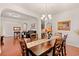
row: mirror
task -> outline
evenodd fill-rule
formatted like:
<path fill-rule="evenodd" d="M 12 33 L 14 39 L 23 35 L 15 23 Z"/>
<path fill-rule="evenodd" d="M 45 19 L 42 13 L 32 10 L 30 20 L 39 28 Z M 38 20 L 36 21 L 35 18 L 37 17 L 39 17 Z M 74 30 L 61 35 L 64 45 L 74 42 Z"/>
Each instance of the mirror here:
<path fill-rule="evenodd" d="M 50 38 L 52 34 L 52 23 L 51 19 L 43 20 L 45 19 L 41 20 L 41 38 L 44 39 L 50 39 Z"/>

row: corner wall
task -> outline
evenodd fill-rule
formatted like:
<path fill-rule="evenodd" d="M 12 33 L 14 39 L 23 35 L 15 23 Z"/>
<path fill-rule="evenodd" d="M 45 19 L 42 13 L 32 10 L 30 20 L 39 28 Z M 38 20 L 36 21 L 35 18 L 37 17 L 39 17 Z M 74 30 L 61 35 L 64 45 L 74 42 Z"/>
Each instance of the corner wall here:
<path fill-rule="evenodd" d="M 57 27 L 57 23 L 58 21 L 71 20 L 71 26 L 70 31 L 58 31 L 63 33 L 61 34 L 65 34 L 68 33 L 67 44 L 74 46 L 79 47 L 79 35 L 77 35 L 75 31 L 78 30 L 79 30 L 79 8 L 71 10 L 69 10 L 55 15 L 53 15 L 53 20 L 52 27 L 53 25 L 53 30 L 54 34 L 56 32 L 58 32 Z"/>
<path fill-rule="evenodd" d="M 30 10 L 23 9 L 21 6 L 18 6 L 14 4 L 5 4 L 4 5 L 2 4 L 2 5 L 0 5 L 0 33 L 2 35 L 10 36 L 11 35 L 12 36 L 13 34 L 12 32 L 10 33 L 11 30 L 13 30 L 13 29 L 11 29 L 11 26 L 15 24 L 18 25 L 22 27 L 23 23 L 28 23 L 28 30 L 30 28 L 29 24 L 33 23 L 34 22 L 36 23 L 36 27 L 40 25 L 40 23 L 38 22 L 39 16 L 38 15 L 30 11 Z M 14 19 L 14 18 L 5 18 L 3 20 L 1 19 L 1 14 L 4 9 L 10 9 L 36 18 L 36 19 L 26 19 L 26 20 L 22 19 L 20 21 L 19 19 Z M 41 31 L 39 29 L 37 30 L 38 33 Z M 3 24 L 1 24 L 2 23 L 1 20 L 3 21 Z M 10 31 L 9 28 L 6 27 L 10 27 Z M 40 38 L 40 34 L 38 34 Z M 11 23 L 13 24 L 11 25 Z M 11 20 L 9 21 L 9 20 Z M 20 23 L 22 23 L 20 24 Z M 5 27 L 5 26 L 7 26 Z M 37 19 L 38 18 L 38 19 Z M 39 24 L 38 24 L 39 23 Z M 9 25 L 9 26 L 8 25 Z M 4 27 L 3 26 L 4 26 Z M 39 27 L 38 27 L 39 28 Z M 8 31 L 9 30 L 9 31 Z M 7 33 L 8 33 L 8 34 Z"/>
<path fill-rule="evenodd" d="M 27 30 L 30 30 L 31 26 L 31 24 L 36 23 L 36 31 L 37 29 L 37 24 L 38 26 L 37 21 L 34 20 L 36 19 L 25 19 L 27 20 L 21 19 L 9 18 L 5 17 L 7 18 L 3 18 L 3 35 L 6 36 L 13 36 L 14 34 L 13 27 L 17 26 L 15 27 L 21 27 L 21 30 L 23 30 L 23 26 L 25 22 L 27 25 Z"/>

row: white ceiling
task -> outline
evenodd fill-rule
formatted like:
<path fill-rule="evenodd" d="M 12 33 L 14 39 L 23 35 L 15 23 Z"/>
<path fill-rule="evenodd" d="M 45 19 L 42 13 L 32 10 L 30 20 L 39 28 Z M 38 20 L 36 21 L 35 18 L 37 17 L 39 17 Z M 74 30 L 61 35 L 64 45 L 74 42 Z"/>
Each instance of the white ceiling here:
<path fill-rule="evenodd" d="M 54 15 L 54 14 L 59 13 L 63 11 L 71 10 L 77 8 L 79 8 L 79 4 L 77 3 L 71 3 L 73 4 L 69 3 L 70 4 L 66 3 L 24 3 L 20 4 L 15 4 L 21 6 L 22 8 L 27 9 L 33 12 L 34 13 L 38 14 L 39 15 L 46 14 L 46 13 Z"/>
<path fill-rule="evenodd" d="M 14 5 L 19 6 L 22 8 L 23 8 L 32 12 L 40 16 L 43 14 L 47 14 L 45 13 L 52 14 L 53 15 L 64 11 L 71 10 L 77 8 L 79 8 L 79 4 L 77 3 L 68 3 L 70 4 L 66 3 L 14 3 Z M 8 5 L 6 4 L 0 4 L 1 5 Z M 10 2 L 9 6 L 11 4 Z"/>

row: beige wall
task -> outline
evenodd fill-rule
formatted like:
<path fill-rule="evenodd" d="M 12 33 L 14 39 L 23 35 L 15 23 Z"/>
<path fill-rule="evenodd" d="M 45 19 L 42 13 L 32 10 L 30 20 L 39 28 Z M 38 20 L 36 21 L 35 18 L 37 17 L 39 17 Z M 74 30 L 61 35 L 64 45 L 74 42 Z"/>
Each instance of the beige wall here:
<path fill-rule="evenodd" d="M 39 29 L 40 29 L 40 22 L 41 20 L 38 20 L 38 19 L 41 19 L 38 17 L 38 15 L 35 14 L 36 14 L 28 10 L 22 8 L 22 7 L 16 5 L 13 5 L 13 4 L 4 4 L 4 5 L 0 5 L 0 14 L 1 14 L 2 11 L 6 9 L 11 9 L 13 10 L 36 18 L 38 18 L 34 20 L 34 19 L 33 20 L 31 19 L 29 20 L 29 19 L 26 19 L 26 21 L 25 22 L 23 22 L 24 20 L 22 21 L 20 20 L 19 21 L 17 20 L 13 22 L 12 21 L 9 21 L 9 22 L 13 23 L 13 24 L 16 23 L 16 21 L 20 22 L 21 24 L 20 25 L 22 25 L 22 23 L 25 23 L 26 22 L 26 23 L 29 23 L 30 24 L 33 23 L 35 20 L 37 26 L 39 26 L 39 27 L 37 27 L 37 32 L 40 33 L 40 34 L 37 35 L 40 37 L 41 33 Z M 7 26 L 8 25 L 11 23 L 8 23 L 8 21 L 6 20 L 7 18 L 2 19 L 2 25 L 1 25 L 1 18 L 0 18 L 0 31 L 2 33 L 2 35 L 9 35 L 7 34 L 8 32 L 6 31 L 6 28 L 5 25 Z M 11 19 L 11 20 L 14 20 L 14 19 Z M 11 33 L 9 32 L 10 35 L 12 32 Z M 3 23 L 6 22 L 5 24 Z M 28 20 L 29 22 L 27 22 Z M 17 23 L 18 25 L 19 23 Z M 10 20 L 10 19 L 7 19 Z M 1 26 L 2 26 L 2 29 Z M 1 16 L 1 15 L 0 15 Z M 7 22 L 6 21 L 7 21 Z M 8 24 L 7 23 L 8 23 Z M 6 25 L 7 24 L 7 25 Z M 28 27 L 29 28 L 29 27 Z M 8 30 L 8 29 L 7 29 Z M 7 33 L 6 33 L 7 32 Z"/>
<path fill-rule="evenodd" d="M 53 25 L 52 23 L 54 31 L 52 32 L 62 32 L 63 34 L 67 34 L 68 32 L 67 44 L 72 45 L 78 47 L 79 47 L 79 35 L 77 35 L 75 31 L 78 30 L 79 30 L 79 8 L 71 10 L 70 10 L 63 12 L 60 13 L 53 16 Z M 70 24 L 71 28 L 70 26 L 70 31 L 65 31 L 61 30 L 63 31 L 58 31 L 57 28 L 57 22 L 60 21 L 65 21 L 66 20 L 71 20 L 71 26 Z"/>

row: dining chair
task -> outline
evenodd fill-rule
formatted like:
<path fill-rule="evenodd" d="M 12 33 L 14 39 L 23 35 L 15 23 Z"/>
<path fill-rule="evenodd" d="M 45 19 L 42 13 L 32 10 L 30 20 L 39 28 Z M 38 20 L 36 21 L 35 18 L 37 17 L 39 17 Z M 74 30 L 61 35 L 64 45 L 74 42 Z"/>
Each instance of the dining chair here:
<path fill-rule="evenodd" d="M 68 34 L 67 34 L 65 35 L 64 35 L 62 44 L 63 50 L 63 56 L 66 56 L 66 40 L 68 36 Z"/>
<path fill-rule="evenodd" d="M 36 33 L 32 33 L 31 35 L 30 33 L 30 37 L 31 41 L 33 41 L 37 40 L 37 34 Z"/>
<path fill-rule="evenodd" d="M 60 32 L 56 32 L 54 36 L 58 36 L 62 37 L 62 33 Z"/>
<path fill-rule="evenodd" d="M 1 45 L 5 45 L 4 44 L 3 40 L 4 36 L 1 36 Z"/>
<path fill-rule="evenodd" d="M 50 51 L 47 55 L 53 54 L 51 55 L 56 56 L 57 56 L 57 53 L 59 54 L 58 55 L 62 55 L 62 33 L 60 32 L 56 32 L 54 35 L 53 39 L 55 40 L 54 45 L 52 48 L 52 50 L 50 50 Z M 56 51 L 61 50 L 59 52 Z"/>
<path fill-rule="evenodd" d="M 20 37 L 21 33 L 19 32 L 14 32 L 14 39 L 20 39 Z"/>
<path fill-rule="evenodd" d="M 63 55 L 62 52 L 63 48 L 62 50 L 62 39 L 57 39 L 59 38 L 55 39 L 54 48 L 53 46 L 53 51 L 52 55 L 55 56 L 62 56 Z"/>
<path fill-rule="evenodd" d="M 22 38 L 20 41 L 20 44 L 21 48 L 22 56 L 28 56 L 29 55 L 27 46 L 23 37 Z"/>

